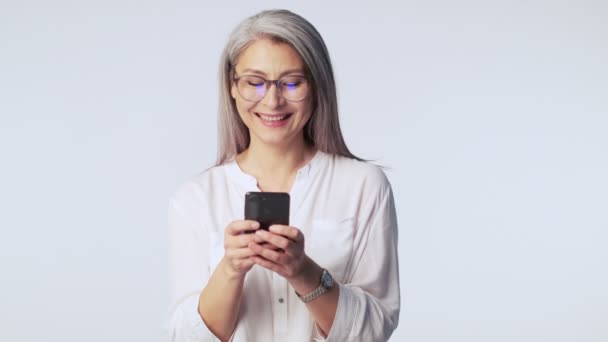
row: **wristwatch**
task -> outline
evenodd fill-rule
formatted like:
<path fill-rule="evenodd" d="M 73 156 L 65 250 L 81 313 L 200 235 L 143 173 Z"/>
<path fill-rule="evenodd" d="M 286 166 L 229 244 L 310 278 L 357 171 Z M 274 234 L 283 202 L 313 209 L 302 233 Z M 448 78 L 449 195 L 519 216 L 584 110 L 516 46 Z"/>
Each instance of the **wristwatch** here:
<path fill-rule="evenodd" d="M 334 287 L 335 283 L 333 278 L 329 272 L 324 268 L 321 277 L 321 283 L 316 289 L 309 293 L 304 295 L 301 295 L 296 292 L 296 294 L 304 303 L 309 302 L 317 298 L 327 292 Z"/>

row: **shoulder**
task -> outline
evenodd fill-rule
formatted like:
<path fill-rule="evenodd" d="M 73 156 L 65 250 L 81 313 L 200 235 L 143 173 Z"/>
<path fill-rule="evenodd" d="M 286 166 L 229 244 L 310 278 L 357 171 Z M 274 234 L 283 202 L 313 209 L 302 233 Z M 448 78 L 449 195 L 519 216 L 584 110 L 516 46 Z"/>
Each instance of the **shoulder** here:
<path fill-rule="evenodd" d="M 383 168 L 371 162 L 358 160 L 340 156 L 332 155 L 330 164 L 335 166 L 331 168 L 333 170 L 332 183 L 339 183 L 339 188 L 332 187 L 332 190 L 336 190 L 336 194 L 344 197 L 344 201 L 348 201 L 354 209 L 359 220 L 367 220 L 375 217 L 377 213 L 392 212 L 394 207 L 391 184 Z"/>
<path fill-rule="evenodd" d="M 208 169 L 199 172 L 188 177 L 181 182 L 174 191 L 170 199 L 173 202 L 180 205 L 187 205 L 191 203 L 199 203 L 203 201 L 217 188 L 219 183 L 226 178 L 224 170 L 225 165 L 221 165 L 219 166 L 214 166 Z"/>
<path fill-rule="evenodd" d="M 368 161 L 362 161 L 338 155 L 330 155 L 331 164 L 333 164 L 332 170 L 336 175 L 352 184 L 358 184 L 370 189 L 390 189 L 390 183 L 382 167 Z"/>

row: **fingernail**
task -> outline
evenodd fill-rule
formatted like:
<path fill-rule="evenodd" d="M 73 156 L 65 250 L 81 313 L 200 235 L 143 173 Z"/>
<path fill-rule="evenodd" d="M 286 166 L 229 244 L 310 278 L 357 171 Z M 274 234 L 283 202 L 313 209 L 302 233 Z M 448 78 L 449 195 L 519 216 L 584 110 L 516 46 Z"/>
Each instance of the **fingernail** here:
<path fill-rule="evenodd" d="M 261 225 L 257 222 L 253 222 L 251 225 L 251 227 L 255 229 L 259 228 L 259 225 Z"/>

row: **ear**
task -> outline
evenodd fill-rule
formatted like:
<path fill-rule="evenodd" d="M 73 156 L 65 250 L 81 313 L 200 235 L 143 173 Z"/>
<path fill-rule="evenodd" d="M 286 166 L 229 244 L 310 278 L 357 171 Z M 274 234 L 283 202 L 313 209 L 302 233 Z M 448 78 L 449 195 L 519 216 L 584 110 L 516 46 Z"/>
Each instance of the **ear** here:
<path fill-rule="evenodd" d="M 234 99 L 236 99 L 237 91 L 236 85 L 234 81 L 231 81 L 231 85 L 230 87 L 231 97 Z"/>

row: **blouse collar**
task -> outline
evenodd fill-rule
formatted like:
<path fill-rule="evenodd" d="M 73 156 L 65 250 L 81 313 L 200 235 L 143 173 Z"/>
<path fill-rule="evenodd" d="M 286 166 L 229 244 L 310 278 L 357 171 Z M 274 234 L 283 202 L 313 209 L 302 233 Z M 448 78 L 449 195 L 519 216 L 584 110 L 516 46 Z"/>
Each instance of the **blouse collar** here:
<path fill-rule="evenodd" d="M 226 171 L 230 179 L 235 181 L 249 191 L 260 191 L 257 185 L 257 179 L 253 176 L 243 171 L 234 158 L 225 164 Z M 327 157 L 327 153 L 317 150 L 309 162 L 298 170 L 296 176 L 296 182 L 313 177 L 322 167 L 323 163 Z"/>

